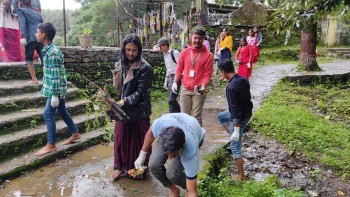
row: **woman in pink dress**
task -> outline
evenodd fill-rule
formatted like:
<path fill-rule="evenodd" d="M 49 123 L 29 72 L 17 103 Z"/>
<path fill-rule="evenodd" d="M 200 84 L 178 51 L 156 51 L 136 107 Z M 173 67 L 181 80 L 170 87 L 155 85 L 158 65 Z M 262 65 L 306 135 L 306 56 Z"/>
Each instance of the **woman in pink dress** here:
<path fill-rule="evenodd" d="M 11 9 L 12 0 L 5 0 L 1 3 L 0 12 L 0 44 L 1 48 L 5 53 L 6 57 L 3 57 L 3 61 L 8 62 L 17 62 L 21 61 L 20 41 L 19 30 L 19 24 L 18 20 L 16 16 L 12 14 L 12 7 Z"/>
<path fill-rule="evenodd" d="M 252 49 L 252 66 L 254 66 L 258 60 L 260 55 L 260 50 L 258 46 L 257 47 L 258 42 L 258 38 L 256 37 L 254 32 L 252 28 L 251 30 L 250 28 L 249 33 L 246 39 L 249 46 L 250 45 Z"/>
<path fill-rule="evenodd" d="M 251 46 L 247 44 L 247 41 L 245 37 L 244 37 L 240 39 L 240 46 L 237 51 L 235 57 L 235 59 L 238 64 L 238 74 L 247 79 L 248 80 L 251 75 L 252 71 L 252 65 L 251 67 L 252 59 L 252 50 Z"/>

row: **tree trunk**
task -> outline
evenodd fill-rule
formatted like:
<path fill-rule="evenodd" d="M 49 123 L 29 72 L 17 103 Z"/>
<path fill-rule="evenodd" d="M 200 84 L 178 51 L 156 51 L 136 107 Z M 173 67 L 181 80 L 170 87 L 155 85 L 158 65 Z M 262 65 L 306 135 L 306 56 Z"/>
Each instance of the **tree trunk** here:
<path fill-rule="evenodd" d="M 313 71 L 319 69 L 319 67 L 316 60 L 316 54 L 317 34 L 317 24 L 312 22 L 313 21 L 304 21 L 304 26 L 301 32 L 300 56 L 299 60 L 300 66 L 301 66 L 307 71 Z"/>

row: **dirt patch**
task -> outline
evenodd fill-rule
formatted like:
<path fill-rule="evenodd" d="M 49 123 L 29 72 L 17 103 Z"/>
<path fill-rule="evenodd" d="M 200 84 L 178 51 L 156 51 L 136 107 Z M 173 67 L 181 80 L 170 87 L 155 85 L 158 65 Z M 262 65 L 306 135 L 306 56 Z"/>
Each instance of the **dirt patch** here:
<path fill-rule="evenodd" d="M 350 196 L 350 183 L 343 181 L 330 170 L 325 170 L 322 166 L 307 159 L 302 153 L 292 152 L 288 152 L 285 146 L 273 139 L 267 139 L 258 133 L 257 133 L 251 131 L 245 134 L 243 146 L 244 154 L 245 168 L 247 177 L 254 180 L 259 181 L 263 180 L 265 176 L 277 175 L 284 187 L 299 188 L 310 196 L 323 196 L 327 197 L 338 196 Z M 231 164 L 231 168 L 233 171 L 236 167 Z"/>

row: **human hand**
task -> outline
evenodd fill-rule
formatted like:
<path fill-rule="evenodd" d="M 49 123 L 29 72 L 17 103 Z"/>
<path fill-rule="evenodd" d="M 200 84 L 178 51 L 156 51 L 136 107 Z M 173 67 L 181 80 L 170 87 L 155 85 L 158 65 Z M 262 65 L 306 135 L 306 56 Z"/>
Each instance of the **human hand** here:
<path fill-rule="evenodd" d="M 168 90 L 168 78 L 166 76 L 163 86 L 164 89 Z"/>
<path fill-rule="evenodd" d="M 247 63 L 247 67 L 250 68 L 251 68 L 251 64 L 249 63 Z"/>
<path fill-rule="evenodd" d="M 122 99 L 116 103 L 118 104 L 117 105 L 120 107 L 124 106 L 125 105 L 125 101 Z"/>
<path fill-rule="evenodd" d="M 238 141 L 240 136 L 240 127 L 234 127 L 234 130 L 231 136 L 230 137 L 230 141 Z"/>
<path fill-rule="evenodd" d="M 52 96 L 51 99 L 51 105 L 54 109 L 55 108 L 59 106 L 59 98 L 56 96 Z"/>
<path fill-rule="evenodd" d="M 25 38 L 21 38 L 20 41 L 21 45 L 24 47 L 27 43 Z"/>
<path fill-rule="evenodd" d="M 239 65 L 241 62 L 241 61 L 237 59 L 236 61 Z"/>
<path fill-rule="evenodd" d="M 176 82 L 174 80 L 172 87 L 172 92 L 175 94 L 177 94 L 177 91 L 178 87 Z"/>
<path fill-rule="evenodd" d="M 135 168 L 137 169 L 141 169 L 146 158 L 147 152 L 141 150 L 139 156 L 135 162 L 134 163 Z"/>

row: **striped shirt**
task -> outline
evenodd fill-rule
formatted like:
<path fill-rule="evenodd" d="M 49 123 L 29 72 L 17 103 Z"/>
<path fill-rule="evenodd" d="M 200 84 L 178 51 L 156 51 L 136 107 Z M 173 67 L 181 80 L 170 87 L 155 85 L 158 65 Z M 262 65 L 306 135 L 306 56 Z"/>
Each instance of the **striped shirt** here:
<path fill-rule="evenodd" d="M 66 72 L 64 66 L 64 57 L 62 51 L 57 47 L 53 44 L 51 43 L 43 48 L 42 52 L 43 56 L 43 85 L 41 91 L 41 95 L 47 97 L 56 96 L 60 98 L 64 98 L 66 94 L 67 90 L 67 81 Z"/>

